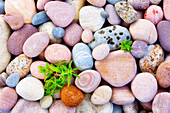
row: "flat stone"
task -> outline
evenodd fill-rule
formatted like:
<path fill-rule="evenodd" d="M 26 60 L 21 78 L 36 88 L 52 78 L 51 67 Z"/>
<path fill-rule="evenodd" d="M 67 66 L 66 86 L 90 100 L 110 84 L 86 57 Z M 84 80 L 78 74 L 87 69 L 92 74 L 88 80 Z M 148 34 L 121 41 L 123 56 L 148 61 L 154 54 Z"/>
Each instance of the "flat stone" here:
<path fill-rule="evenodd" d="M 51 19 L 47 16 L 47 15 L 45 11 L 40 11 L 42 12 L 38 12 L 37 15 L 36 13 L 32 19 L 32 24 L 35 25 L 39 25 Z"/>
<path fill-rule="evenodd" d="M 18 84 L 20 77 L 21 76 L 17 73 L 14 73 L 12 74 L 7 78 L 6 83 L 9 87 L 14 87 Z"/>

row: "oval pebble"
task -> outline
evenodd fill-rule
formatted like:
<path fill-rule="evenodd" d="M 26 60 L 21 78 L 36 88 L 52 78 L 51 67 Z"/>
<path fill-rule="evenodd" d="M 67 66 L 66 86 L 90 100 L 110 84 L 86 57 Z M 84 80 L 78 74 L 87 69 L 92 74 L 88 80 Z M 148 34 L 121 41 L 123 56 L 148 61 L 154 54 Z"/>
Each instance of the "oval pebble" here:
<path fill-rule="evenodd" d="M 128 0 L 129 3 L 137 10 L 143 10 L 148 8 L 150 3 L 150 0 Z"/>
<path fill-rule="evenodd" d="M 165 19 L 169 21 L 170 19 L 170 12 L 169 14 L 170 8 L 170 1 L 168 0 L 163 0 L 163 10 Z"/>
<path fill-rule="evenodd" d="M 91 30 L 87 29 L 85 29 L 82 33 L 82 34 L 81 38 L 84 43 L 90 43 L 91 42 L 93 38 L 93 34 Z"/>
<path fill-rule="evenodd" d="M 58 39 L 63 37 L 65 34 L 65 30 L 63 28 L 59 27 L 55 27 L 52 31 L 52 35 L 56 38 Z"/>
<path fill-rule="evenodd" d="M 161 1 L 162 0 L 150 0 L 150 3 L 154 5 L 158 5 Z"/>
<path fill-rule="evenodd" d="M 135 100 L 134 102 L 126 105 L 123 105 L 123 109 L 124 113 L 138 113 L 138 108 L 139 110 L 138 105 L 138 104 Z"/>
<path fill-rule="evenodd" d="M 101 7 L 105 5 L 106 4 L 106 0 L 87 0 L 88 2 L 94 6 Z"/>
<path fill-rule="evenodd" d="M 53 102 L 52 96 L 45 96 L 40 100 L 40 104 L 41 108 L 46 109 L 50 107 Z"/>
<path fill-rule="evenodd" d="M 137 99 L 142 102 L 148 102 L 152 100 L 156 94 L 158 87 L 157 82 L 155 78 L 152 74 L 148 73 L 139 73 L 139 75 L 138 73 L 134 79 L 131 84 L 131 88 L 132 92 Z"/>
<path fill-rule="evenodd" d="M 109 14 L 105 11 L 103 11 L 100 13 L 103 18 L 109 18 Z"/>
<path fill-rule="evenodd" d="M 21 76 L 17 73 L 14 73 L 12 74 L 7 78 L 6 83 L 9 87 L 14 87 L 18 84 L 20 77 Z"/>
<path fill-rule="evenodd" d="M 2 0 L 0 0 L 0 14 L 1 14 L 5 13 L 4 8 L 4 3 L 6 3 Z"/>
<path fill-rule="evenodd" d="M 6 80 L 8 77 L 8 75 L 4 72 L 0 74 L 0 87 L 7 85 L 6 84 Z"/>
<path fill-rule="evenodd" d="M 39 12 L 33 16 L 32 20 L 32 24 L 35 25 L 39 25 L 51 19 L 47 16 L 47 15 L 45 11 L 40 11 L 42 12 Z"/>

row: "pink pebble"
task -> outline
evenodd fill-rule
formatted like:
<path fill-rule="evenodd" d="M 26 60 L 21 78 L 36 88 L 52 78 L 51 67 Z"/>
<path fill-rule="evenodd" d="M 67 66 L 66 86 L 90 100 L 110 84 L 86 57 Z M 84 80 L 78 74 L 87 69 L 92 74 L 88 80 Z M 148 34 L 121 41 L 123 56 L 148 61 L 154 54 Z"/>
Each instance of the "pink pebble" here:
<path fill-rule="evenodd" d="M 82 34 L 81 38 L 84 43 L 90 43 L 91 42 L 93 38 L 93 34 L 91 30 L 87 29 L 85 29 L 82 33 Z"/>
<path fill-rule="evenodd" d="M 37 9 L 41 11 L 42 10 L 44 10 L 44 7 L 47 2 L 52 1 L 54 0 L 38 0 L 37 3 Z"/>
<path fill-rule="evenodd" d="M 163 0 L 163 8 L 164 16 L 166 20 L 170 20 L 170 0 Z"/>
<path fill-rule="evenodd" d="M 94 6 L 101 7 L 105 5 L 106 4 L 106 0 L 87 0 L 88 2 Z"/>
<path fill-rule="evenodd" d="M 132 5 L 134 9 L 138 10 L 142 10 L 147 9 L 148 6 L 149 8 L 150 0 L 128 0 L 128 2 Z"/>

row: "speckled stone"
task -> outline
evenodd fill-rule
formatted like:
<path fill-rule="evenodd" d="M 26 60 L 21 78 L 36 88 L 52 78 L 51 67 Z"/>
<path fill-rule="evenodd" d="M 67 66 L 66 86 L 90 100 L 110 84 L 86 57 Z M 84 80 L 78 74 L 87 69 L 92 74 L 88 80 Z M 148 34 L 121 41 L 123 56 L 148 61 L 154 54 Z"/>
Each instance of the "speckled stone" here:
<path fill-rule="evenodd" d="M 4 72 L 0 74 L 0 87 L 7 85 L 6 84 L 6 80 L 8 77 L 8 75 Z"/>
<path fill-rule="evenodd" d="M 138 113 L 138 108 L 139 110 L 138 105 L 138 104 L 135 100 L 133 103 L 125 105 L 123 105 L 123 109 L 124 113 Z"/>

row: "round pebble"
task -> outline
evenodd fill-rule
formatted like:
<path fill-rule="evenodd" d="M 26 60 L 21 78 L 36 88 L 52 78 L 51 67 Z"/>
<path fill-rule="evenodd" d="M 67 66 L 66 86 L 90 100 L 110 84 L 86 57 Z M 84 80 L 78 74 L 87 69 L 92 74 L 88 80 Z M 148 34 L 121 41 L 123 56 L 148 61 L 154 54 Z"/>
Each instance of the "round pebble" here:
<path fill-rule="evenodd" d="M 170 8 L 170 1 L 168 0 L 163 0 L 163 8 L 164 16 L 166 20 L 170 20 L 170 12 L 169 14 Z"/>
<path fill-rule="evenodd" d="M 150 3 L 154 5 L 158 5 L 161 1 L 162 0 L 150 0 Z"/>
<path fill-rule="evenodd" d="M 150 0 L 128 0 L 129 3 L 137 10 L 143 10 L 148 8 L 150 3 Z"/>
<path fill-rule="evenodd" d="M 138 108 L 139 110 L 138 105 L 138 104 L 135 100 L 134 102 L 126 105 L 123 105 L 123 109 L 124 113 L 138 113 Z"/>
<path fill-rule="evenodd" d="M 9 87 L 14 87 L 18 84 L 20 77 L 21 76 L 17 73 L 14 73 L 12 74 L 7 78 L 6 83 Z"/>
<path fill-rule="evenodd" d="M 91 42 L 93 38 L 93 34 L 91 30 L 87 29 L 85 29 L 82 33 L 82 34 L 81 38 L 84 43 L 90 43 Z"/>
<path fill-rule="evenodd" d="M 0 74 L 0 87 L 7 85 L 6 84 L 6 80 L 8 77 L 8 75 L 4 72 Z"/>
<path fill-rule="evenodd" d="M 45 96 L 40 100 L 40 104 L 41 108 L 46 109 L 50 107 L 53 102 L 52 96 Z"/>
<path fill-rule="evenodd" d="M 52 34 L 53 36 L 58 39 L 63 37 L 65 34 L 65 30 L 63 28 L 59 27 L 55 27 L 54 29 L 53 27 Z"/>
<path fill-rule="evenodd" d="M 100 13 L 103 18 L 109 18 L 109 14 L 105 11 L 103 11 Z"/>
<path fill-rule="evenodd" d="M 2 0 L 0 0 L 0 14 L 1 14 L 5 13 L 4 8 L 4 3 L 6 3 Z"/>
<path fill-rule="evenodd" d="M 51 19 L 47 16 L 47 15 L 45 11 L 40 11 L 42 12 L 38 12 L 37 15 L 36 13 L 32 19 L 32 24 L 35 25 L 39 25 Z"/>

